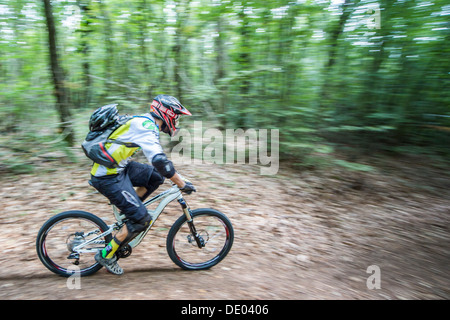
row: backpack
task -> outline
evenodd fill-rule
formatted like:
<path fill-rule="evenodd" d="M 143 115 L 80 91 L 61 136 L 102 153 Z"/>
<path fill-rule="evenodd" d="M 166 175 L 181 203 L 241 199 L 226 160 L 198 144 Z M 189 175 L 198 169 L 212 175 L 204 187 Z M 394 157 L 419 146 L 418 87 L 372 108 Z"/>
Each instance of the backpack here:
<path fill-rule="evenodd" d="M 115 143 L 125 145 L 128 147 L 139 147 L 132 143 L 128 143 L 109 139 L 109 136 L 117 129 L 128 121 L 134 117 L 126 115 L 122 116 L 119 116 L 117 108 L 117 104 L 110 104 L 96 109 L 91 116 L 89 123 L 89 128 L 90 130 L 81 146 L 86 156 L 93 161 L 108 168 L 115 168 L 119 165 L 106 148 L 106 143 Z"/>

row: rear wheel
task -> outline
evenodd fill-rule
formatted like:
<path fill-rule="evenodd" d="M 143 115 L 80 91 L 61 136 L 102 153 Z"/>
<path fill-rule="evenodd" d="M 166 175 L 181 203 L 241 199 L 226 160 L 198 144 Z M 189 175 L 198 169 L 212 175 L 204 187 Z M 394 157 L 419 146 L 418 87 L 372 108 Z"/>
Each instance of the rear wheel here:
<path fill-rule="evenodd" d="M 94 257 L 96 252 L 105 247 L 112 239 L 111 233 L 105 236 L 97 239 L 87 245 L 76 253 L 73 249 L 77 246 L 95 238 L 99 235 L 108 230 L 108 227 L 102 219 L 90 213 L 82 211 L 67 211 L 56 215 L 48 220 L 41 228 L 37 236 L 36 245 L 37 254 L 42 263 L 51 271 L 59 275 L 68 277 L 75 272 L 79 272 L 81 276 L 89 276 L 103 267 L 95 261 Z"/>
<path fill-rule="evenodd" d="M 189 270 L 203 270 L 213 267 L 225 258 L 232 246 L 234 238 L 234 231 L 230 220 L 222 213 L 216 210 L 210 209 L 197 209 L 192 211 L 193 220 L 198 236 L 197 240 L 192 233 L 185 215 L 178 218 L 168 233 L 166 246 L 169 256 L 174 263 L 184 269 Z"/>

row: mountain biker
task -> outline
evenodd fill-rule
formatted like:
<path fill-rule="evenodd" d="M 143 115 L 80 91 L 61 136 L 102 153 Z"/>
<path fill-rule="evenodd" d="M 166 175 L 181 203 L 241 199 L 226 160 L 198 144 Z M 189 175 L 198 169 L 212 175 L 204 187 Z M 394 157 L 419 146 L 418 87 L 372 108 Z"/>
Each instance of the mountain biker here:
<path fill-rule="evenodd" d="M 159 133 L 161 131 L 172 136 L 178 131 L 177 124 L 180 115 L 192 115 L 176 98 L 168 95 L 157 95 L 150 106 L 150 113 L 134 117 L 112 133 L 110 138 L 132 143 L 126 145 L 110 143 L 106 144 L 106 148 L 119 165 L 117 168 L 110 168 L 94 163 L 91 172 L 91 184 L 125 215 L 127 221 L 104 249 L 98 251 L 95 256 L 95 260 L 113 274 L 123 274 L 123 269 L 118 265 L 115 253 L 120 247 L 128 243 L 149 225 L 152 219 L 142 201 L 162 184 L 165 178 L 169 179 L 178 186 L 180 190 L 188 194 L 196 190 L 192 183 L 182 178 L 176 171 L 172 162 L 168 160 L 160 144 Z M 130 161 L 131 157 L 140 147 L 151 165 Z"/>

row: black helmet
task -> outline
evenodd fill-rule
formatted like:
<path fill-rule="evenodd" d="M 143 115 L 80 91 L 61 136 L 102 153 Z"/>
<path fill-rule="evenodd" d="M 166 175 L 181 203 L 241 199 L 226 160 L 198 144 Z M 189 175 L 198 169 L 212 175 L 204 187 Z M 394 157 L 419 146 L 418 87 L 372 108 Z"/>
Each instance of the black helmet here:
<path fill-rule="evenodd" d="M 99 108 L 92 114 L 89 123 L 89 127 L 90 131 L 98 131 L 102 130 L 108 126 L 116 121 L 119 113 L 117 108 L 117 104 L 110 104 Z"/>

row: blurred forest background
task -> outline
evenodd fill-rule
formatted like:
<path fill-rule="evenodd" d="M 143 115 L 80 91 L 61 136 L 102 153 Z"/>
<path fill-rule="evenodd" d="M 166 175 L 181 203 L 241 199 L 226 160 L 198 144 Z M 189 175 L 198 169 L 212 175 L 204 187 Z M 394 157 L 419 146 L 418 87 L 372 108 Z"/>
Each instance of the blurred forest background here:
<path fill-rule="evenodd" d="M 280 132 L 280 159 L 306 167 L 332 163 L 358 170 L 368 170 L 368 166 L 358 164 L 358 155 L 370 153 L 419 154 L 436 159 L 447 159 L 450 155 L 450 74 L 450 3 L 445 0 L 273 0 L 267 1 L 223 0 L 0 0 L 0 171 L 32 171 L 34 162 L 56 152 L 72 157 L 87 132 L 87 121 L 94 108 L 110 103 L 119 103 L 123 113 L 145 112 L 154 95 L 164 93 L 176 96 L 195 115 L 190 120 L 203 120 L 218 128 L 278 128 Z"/>

